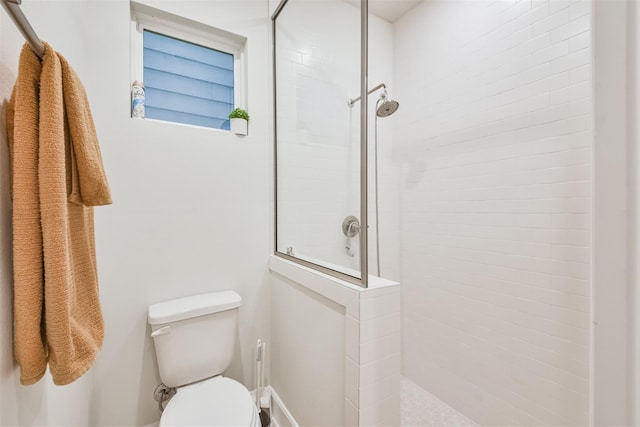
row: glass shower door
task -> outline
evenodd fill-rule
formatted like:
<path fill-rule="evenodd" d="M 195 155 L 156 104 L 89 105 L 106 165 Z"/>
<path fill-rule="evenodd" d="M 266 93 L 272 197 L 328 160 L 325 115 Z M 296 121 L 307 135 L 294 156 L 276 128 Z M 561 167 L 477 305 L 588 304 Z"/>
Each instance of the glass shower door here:
<path fill-rule="evenodd" d="M 278 254 L 299 261 L 312 263 L 360 279 L 360 103 L 350 107 L 347 101 L 360 95 L 361 81 L 361 13 L 359 5 L 341 0 L 288 0 L 276 13 L 274 19 L 274 50 L 276 126 L 276 250 Z"/>

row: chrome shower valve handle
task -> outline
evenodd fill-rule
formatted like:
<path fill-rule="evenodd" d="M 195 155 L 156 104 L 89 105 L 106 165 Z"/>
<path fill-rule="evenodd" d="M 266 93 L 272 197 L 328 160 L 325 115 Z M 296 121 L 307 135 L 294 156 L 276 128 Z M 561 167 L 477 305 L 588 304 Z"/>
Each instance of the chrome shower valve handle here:
<path fill-rule="evenodd" d="M 346 236 L 345 247 L 345 251 L 348 256 L 353 257 L 356 255 L 351 249 L 351 239 L 359 234 L 361 228 L 360 224 L 358 220 L 355 216 L 347 216 L 344 220 L 342 224 L 342 233 Z"/>

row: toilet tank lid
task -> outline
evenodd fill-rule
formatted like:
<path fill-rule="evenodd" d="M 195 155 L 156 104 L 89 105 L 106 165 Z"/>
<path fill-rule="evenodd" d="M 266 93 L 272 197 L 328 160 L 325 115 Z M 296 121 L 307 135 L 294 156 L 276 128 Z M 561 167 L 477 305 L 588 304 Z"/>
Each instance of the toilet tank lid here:
<path fill-rule="evenodd" d="M 241 303 L 241 298 L 239 294 L 232 290 L 227 291 L 215 292 L 190 296 L 174 300 L 159 303 L 149 306 L 148 311 L 148 323 L 152 325 L 163 324 L 227 310 L 239 307 Z"/>

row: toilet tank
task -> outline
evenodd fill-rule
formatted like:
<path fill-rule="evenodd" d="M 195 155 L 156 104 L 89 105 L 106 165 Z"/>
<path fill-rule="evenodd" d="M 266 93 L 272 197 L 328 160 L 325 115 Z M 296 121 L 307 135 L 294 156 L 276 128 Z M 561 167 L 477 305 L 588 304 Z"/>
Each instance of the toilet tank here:
<path fill-rule="evenodd" d="M 191 296 L 152 305 L 148 308 L 148 322 L 151 327 L 160 377 L 163 383 L 169 387 L 178 387 L 220 374 L 228 368 L 233 358 L 236 338 L 237 317 L 242 298 L 234 291 L 223 291 Z"/>

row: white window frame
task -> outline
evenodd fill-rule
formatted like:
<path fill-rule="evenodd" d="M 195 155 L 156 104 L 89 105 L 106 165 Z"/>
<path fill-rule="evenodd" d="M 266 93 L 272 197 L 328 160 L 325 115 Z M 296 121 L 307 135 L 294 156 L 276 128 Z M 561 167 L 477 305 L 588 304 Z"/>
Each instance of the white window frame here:
<path fill-rule="evenodd" d="M 131 1 L 131 83 L 137 80 L 143 82 L 144 71 L 143 54 L 143 36 L 144 30 L 150 31 L 233 55 L 234 59 L 234 107 L 247 109 L 246 86 L 246 38 L 235 34 L 162 11 L 151 8 Z M 183 124 L 181 123 L 167 121 L 167 123 Z"/>

